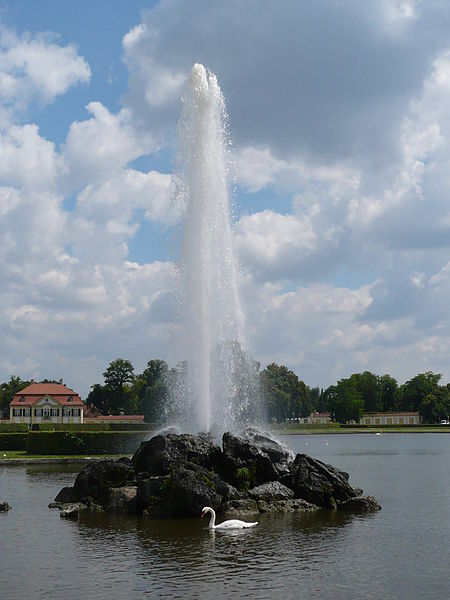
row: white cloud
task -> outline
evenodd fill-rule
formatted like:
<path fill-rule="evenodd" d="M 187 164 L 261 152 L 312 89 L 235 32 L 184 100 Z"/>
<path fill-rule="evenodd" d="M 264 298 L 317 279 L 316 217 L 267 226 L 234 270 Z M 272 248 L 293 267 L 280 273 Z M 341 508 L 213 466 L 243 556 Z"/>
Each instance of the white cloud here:
<path fill-rule="evenodd" d="M 76 84 L 89 82 L 91 74 L 88 63 L 78 55 L 75 45 L 59 46 L 50 35 L 40 34 L 36 36 L 26 33 L 20 36 L 7 29 L 3 28 L 0 32 L 0 101 L 18 110 L 25 110 L 31 101 L 36 100 L 44 104 L 50 102 L 56 97 L 63 94 L 72 86 Z"/>
<path fill-rule="evenodd" d="M 151 147 L 151 143 L 147 135 L 139 136 L 129 123 L 130 115 L 128 110 L 123 109 L 117 114 L 113 114 L 100 102 L 91 102 L 86 107 L 93 117 L 85 121 L 72 123 L 69 130 L 63 150 L 63 157 L 66 163 L 67 177 L 72 186 L 80 187 L 91 181 L 98 181 L 107 177 L 148 151 Z"/>

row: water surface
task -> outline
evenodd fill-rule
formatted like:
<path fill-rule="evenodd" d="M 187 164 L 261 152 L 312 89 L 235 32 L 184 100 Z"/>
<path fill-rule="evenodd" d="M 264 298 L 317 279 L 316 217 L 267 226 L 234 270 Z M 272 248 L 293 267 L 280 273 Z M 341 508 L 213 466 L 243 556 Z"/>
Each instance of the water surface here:
<path fill-rule="evenodd" d="M 343 598 L 399 598 L 450 598 L 448 541 L 450 533 L 450 485 L 448 476 L 450 436 L 445 434 L 384 434 L 380 436 L 365 435 L 289 436 L 285 438 L 296 452 L 304 452 L 348 471 L 352 482 L 377 498 L 384 510 L 367 516 L 348 515 L 326 511 L 310 515 L 261 516 L 255 529 L 229 532 L 210 532 L 200 519 L 150 521 L 141 518 L 86 514 L 74 522 L 61 519 L 57 511 L 46 507 L 62 486 L 72 484 L 78 467 L 0 466 L 0 499 L 8 500 L 13 508 L 8 514 L 0 514 L 0 597 L 4 599 L 153 598 Z"/>

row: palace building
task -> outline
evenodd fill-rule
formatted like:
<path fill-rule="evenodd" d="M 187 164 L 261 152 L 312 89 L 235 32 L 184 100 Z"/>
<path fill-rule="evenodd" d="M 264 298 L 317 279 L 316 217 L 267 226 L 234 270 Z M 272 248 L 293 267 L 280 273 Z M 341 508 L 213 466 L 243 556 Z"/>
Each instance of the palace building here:
<path fill-rule="evenodd" d="M 83 410 L 84 404 L 79 396 L 76 392 L 64 385 L 62 379 L 59 383 L 32 383 L 21 391 L 15 394 L 10 404 L 10 422 L 33 424 L 34 423 L 83 423 Z"/>

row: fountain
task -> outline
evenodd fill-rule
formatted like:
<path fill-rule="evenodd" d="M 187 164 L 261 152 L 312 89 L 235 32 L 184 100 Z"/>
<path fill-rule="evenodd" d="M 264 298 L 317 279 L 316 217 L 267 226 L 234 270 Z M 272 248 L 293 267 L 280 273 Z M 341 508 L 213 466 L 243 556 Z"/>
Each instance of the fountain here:
<path fill-rule="evenodd" d="M 244 330 L 244 317 L 238 290 L 238 267 L 234 251 L 230 208 L 227 116 L 224 99 L 215 76 L 207 71 L 203 65 L 195 64 L 192 69 L 182 99 L 182 113 L 179 124 L 180 155 L 178 180 L 186 208 L 182 249 L 181 269 L 183 282 L 184 334 L 184 353 L 188 365 L 187 382 L 183 391 L 184 414 L 182 418 L 183 431 L 221 432 L 241 428 L 249 414 L 249 408 L 254 399 L 256 373 L 249 358 Z"/>

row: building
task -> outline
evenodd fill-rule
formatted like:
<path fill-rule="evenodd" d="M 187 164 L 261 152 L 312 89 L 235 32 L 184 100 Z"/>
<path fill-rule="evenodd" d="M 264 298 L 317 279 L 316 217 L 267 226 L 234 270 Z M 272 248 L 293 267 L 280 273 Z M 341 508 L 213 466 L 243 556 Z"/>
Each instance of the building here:
<path fill-rule="evenodd" d="M 309 417 L 309 421 L 307 422 L 314 424 L 326 424 L 331 423 L 331 417 L 330 413 L 326 412 L 325 413 L 321 413 L 315 412 L 317 413 L 311 413 Z"/>
<path fill-rule="evenodd" d="M 393 412 L 391 413 L 364 413 L 360 421 L 361 424 L 372 426 L 373 425 L 419 425 L 421 421 L 419 412 Z"/>
<path fill-rule="evenodd" d="M 127 415 L 123 414 L 117 415 L 103 415 L 99 414 L 94 416 L 93 417 L 91 412 L 85 412 L 84 419 L 84 423 L 134 423 L 132 424 L 144 423 L 144 415 Z"/>
<path fill-rule="evenodd" d="M 31 424 L 36 423 L 83 423 L 83 410 L 84 404 L 78 394 L 71 389 L 64 385 L 62 379 L 59 383 L 32 383 L 21 391 L 15 394 L 10 404 L 10 422 Z"/>

